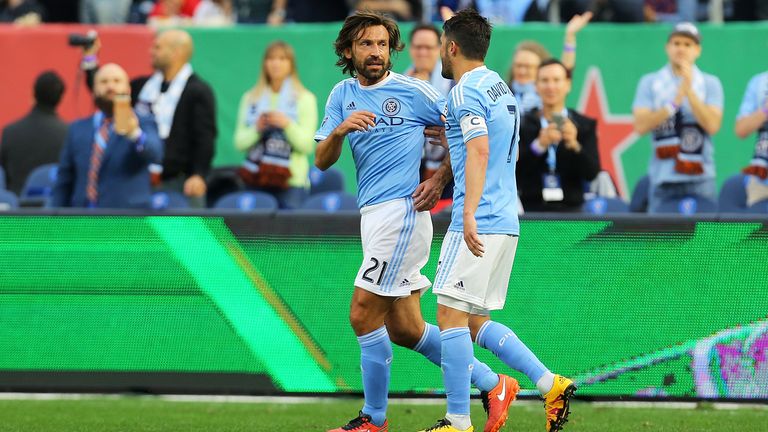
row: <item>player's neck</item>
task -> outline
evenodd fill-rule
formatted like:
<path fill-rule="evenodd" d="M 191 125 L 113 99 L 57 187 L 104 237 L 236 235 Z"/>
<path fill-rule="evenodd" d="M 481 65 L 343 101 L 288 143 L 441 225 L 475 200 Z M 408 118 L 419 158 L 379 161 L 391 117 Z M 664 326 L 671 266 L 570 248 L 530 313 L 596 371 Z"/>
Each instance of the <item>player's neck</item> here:
<path fill-rule="evenodd" d="M 391 71 L 387 71 L 382 77 L 374 81 L 375 80 L 369 80 L 365 77 L 359 74 L 357 76 L 358 81 L 361 86 L 365 87 L 374 85 L 379 83 L 384 80 L 390 75 Z"/>
<path fill-rule="evenodd" d="M 462 59 L 455 59 L 453 66 L 453 79 L 457 82 L 461 79 L 463 75 L 470 71 L 479 67 L 484 66 L 484 62 L 482 61 Z"/>
<path fill-rule="evenodd" d="M 551 105 L 545 104 L 542 105 L 542 115 L 544 118 L 551 119 L 553 114 L 557 113 L 557 114 L 561 113 L 565 108 L 565 102 L 563 102 Z"/>

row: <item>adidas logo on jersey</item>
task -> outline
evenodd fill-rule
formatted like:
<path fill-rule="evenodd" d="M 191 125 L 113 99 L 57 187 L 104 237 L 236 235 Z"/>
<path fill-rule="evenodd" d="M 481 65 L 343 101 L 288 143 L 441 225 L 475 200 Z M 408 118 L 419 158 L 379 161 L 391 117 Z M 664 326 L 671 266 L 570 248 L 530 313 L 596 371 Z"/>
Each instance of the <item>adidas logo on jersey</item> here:
<path fill-rule="evenodd" d="M 466 291 L 465 290 L 464 286 L 463 281 L 460 280 L 460 281 L 453 285 L 456 290 L 462 291 Z"/>
<path fill-rule="evenodd" d="M 351 103 L 347 105 L 346 110 L 352 110 L 356 109 L 356 106 L 353 100 Z"/>
<path fill-rule="evenodd" d="M 411 285 L 408 279 L 404 279 L 399 285 L 399 287 L 403 287 Z"/>

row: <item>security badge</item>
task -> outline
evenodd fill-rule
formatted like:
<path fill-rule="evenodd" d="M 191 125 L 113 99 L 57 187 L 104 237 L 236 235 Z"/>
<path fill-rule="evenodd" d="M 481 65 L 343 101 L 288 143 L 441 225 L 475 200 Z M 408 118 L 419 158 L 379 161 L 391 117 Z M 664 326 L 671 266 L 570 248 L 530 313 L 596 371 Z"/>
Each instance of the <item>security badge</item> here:
<path fill-rule="evenodd" d="M 548 173 L 543 175 L 543 182 L 542 197 L 545 202 L 556 202 L 563 201 L 564 197 L 564 193 L 562 187 L 561 188 L 560 176 L 554 173 Z"/>

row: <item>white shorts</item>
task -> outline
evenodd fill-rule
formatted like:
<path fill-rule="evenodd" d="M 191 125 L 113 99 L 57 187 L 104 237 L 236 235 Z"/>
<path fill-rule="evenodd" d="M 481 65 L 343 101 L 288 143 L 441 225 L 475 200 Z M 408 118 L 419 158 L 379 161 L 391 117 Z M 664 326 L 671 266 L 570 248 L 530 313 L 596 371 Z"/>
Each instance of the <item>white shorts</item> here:
<path fill-rule="evenodd" d="M 432 284 L 427 277 L 421 274 L 421 270 L 429 259 L 433 230 L 430 212 L 418 212 L 414 209 L 412 198 L 403 198 L 363 207 L 361 211 L 361 236 L 364 259 L 355 281 L 356 286 L 378 295 L 390 297 L 405 297 L 418 290 L 426 290 Z"/>
<path fill-rule="evenodd" d="M 509 281 L 518 241 L 518 236 L 503 234 L 480 234 L 479 236 L 485 248 L 484 257 L 477 257 L 469 251 L 462 232 L 448 231 L 443 241 L 433 292 L 438 295 L 438 303 L 476 315 L 488 315 L 490 311 L 504 308 Z"/>

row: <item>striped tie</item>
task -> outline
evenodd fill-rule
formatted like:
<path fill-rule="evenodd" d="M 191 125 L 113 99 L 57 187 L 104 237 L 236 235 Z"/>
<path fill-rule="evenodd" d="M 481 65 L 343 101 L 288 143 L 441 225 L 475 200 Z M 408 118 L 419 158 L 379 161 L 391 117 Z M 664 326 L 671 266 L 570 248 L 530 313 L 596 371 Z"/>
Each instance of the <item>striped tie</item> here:
<path fill-rule="evenodd" d="M 98 179 L 103 155 L 105 149 L 95 140 L 94 140 L 90 162 L 88 177 L 88 181 L 86 189 L 86 195 L 88 200 L 91 205 L 95 205 L 98 200 Z M 110 120 L 105 118 L 99 131 L 104 143 L 108 141 Z"/>

